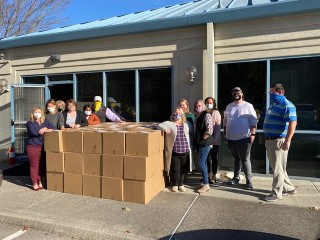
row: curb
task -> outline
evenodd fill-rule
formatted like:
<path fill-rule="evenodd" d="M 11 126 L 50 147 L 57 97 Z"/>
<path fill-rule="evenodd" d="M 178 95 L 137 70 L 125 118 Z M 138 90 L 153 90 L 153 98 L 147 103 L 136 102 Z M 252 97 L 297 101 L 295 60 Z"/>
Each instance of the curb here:
<path fill-rule="evenodd" d="M 84 228 L 80 228 L 68 222 L 60 222 L 62 220 L 45 218 L 46 219 L 37 219 L 32 216 L 28 218 L 20 216 L 16 216 L 16 214 L 0 212 L 0 222 L 12 225 L 24 227 L 51 233 L 60 234 L 65 236 L 72 237 L 80 239 L 100 240 L 100 239 L 111 240 L 115 239 L 124 240 L 149 240 L 155 238 L 135 234 L 127 232 L 121 232 L 113 230 L 104 229 L 100 231 L 96 231 L 92 230 L 88 227 Z"/>

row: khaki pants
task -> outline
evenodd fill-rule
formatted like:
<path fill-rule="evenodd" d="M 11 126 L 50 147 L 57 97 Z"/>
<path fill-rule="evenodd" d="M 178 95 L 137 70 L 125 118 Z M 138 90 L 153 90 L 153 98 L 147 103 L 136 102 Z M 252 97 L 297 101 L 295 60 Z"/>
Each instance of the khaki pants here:
<path fill-rule="evenodd" d="M 295 189 L 295 188 L 290 181 L 287 173 L 286 170 L 288 151 L 285 151 L 281 149 L 281 147 L 284 141 L 283 137 L 282 139 L 268 140 L 266 140 L 265 145 L 267 151 L 267 155 L 270 163 L 270 165 L 273 171 L 273 179 L 272 190 L 278 197 L 282 197 L 283 190 L 284 191 L 291 191 Z"/>

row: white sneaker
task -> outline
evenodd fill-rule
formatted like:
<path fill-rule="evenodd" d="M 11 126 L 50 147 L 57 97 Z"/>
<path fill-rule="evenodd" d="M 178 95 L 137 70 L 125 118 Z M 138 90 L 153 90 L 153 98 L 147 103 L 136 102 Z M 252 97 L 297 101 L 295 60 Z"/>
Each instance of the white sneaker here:
<path fill-rule="evenodd" d="M 210 190 L 210 188 L 209 184 L 205 184 L 201 186 L 202 187 L 198 189 L 198 193 L 204 193 Z"/>
<path fill-rule="evenodd" d="M 172 188 L 172 192 L 178 192 L 178 186 L 173 186 Z"/>
<path fill-rule="evenodd" d="M 179 191 L 184 192 L 186 192 L 186 188 L 183 186 L 179 186 Z"/>

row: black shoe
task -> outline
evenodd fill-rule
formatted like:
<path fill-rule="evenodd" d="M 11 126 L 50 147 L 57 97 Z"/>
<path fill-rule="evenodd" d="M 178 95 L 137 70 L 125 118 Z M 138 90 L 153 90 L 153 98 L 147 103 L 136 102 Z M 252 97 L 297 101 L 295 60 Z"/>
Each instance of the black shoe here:
<path fill-rule="evenodd" d="M 251 181 L 249 180 L 246 181 L 245 189 L 250 190 L 252 190 L 253 189 L 253 185 Z"/>
<path fill-rule="evenodd" d="M 231 185 L 235 185 L 239 184 L 240 180 L 239 178 L 233 178 L 226 184 Z"/>

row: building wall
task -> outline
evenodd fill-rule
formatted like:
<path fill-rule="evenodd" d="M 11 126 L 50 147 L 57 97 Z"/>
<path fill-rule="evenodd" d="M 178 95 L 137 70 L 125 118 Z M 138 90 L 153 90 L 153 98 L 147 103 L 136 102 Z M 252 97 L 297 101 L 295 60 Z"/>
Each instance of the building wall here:
<path fill-rule="evenodd" d="M 202 27 L 197 27 L 130 35 L 96 39 L 39 46 L 11 49 L 4 51 L 6 58 L 10 59 L 10 63 L 5 66 L 5 69 L 0 67 L 0 78 L 4 77 L 12 84 L 20 84 L 21 75 L 22 76 L 97 71 L 120 70 L 142 68 L 151 68 L 173 66 L 174 86 L 174 104 L 175 106 L 180 98 L 186 98 L 192 103 L 201 98 L 203 90 L 202 81 L 203 71 L 202 67 L 203 56 L 203 52 L 206 48 L 206 26 Z M 4 151 L 10 146 L 10 94 L 0 96 L 0 115 L 1 119 L 0 132 L 0 158 L 6 158 Z M 195 85 L 190 85 L 185 76 L 186 68 L 192 65 L 196 66 L 198 70 L 198 83 Z M 61 54 L 61 61 L 56 63 L 50 62 L 50 56 L 54 54 Z"/>
<path fill-rule="evenodd" d="M 221 62 L 234 61 L 255 59 L 280 57 L 289 56 L 299 56 L 316 54 L 320 54 L 320 13 L 314 13 L 294 15 L 249 21 L 244 21 L 232 23 L 221 24 L 215 25 L 215 62 Z"/>

